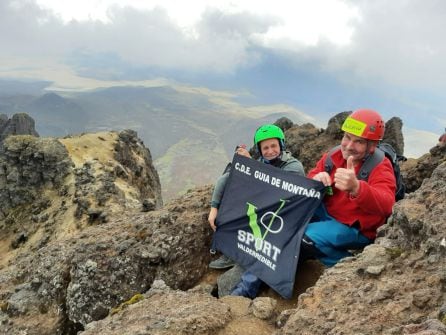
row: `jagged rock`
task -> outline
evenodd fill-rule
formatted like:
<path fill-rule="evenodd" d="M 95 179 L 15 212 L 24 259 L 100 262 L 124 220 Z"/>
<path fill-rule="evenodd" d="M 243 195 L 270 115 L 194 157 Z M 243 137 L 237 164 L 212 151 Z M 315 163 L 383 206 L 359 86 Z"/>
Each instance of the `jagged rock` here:
<path fill-rule="evenodd" d="M 15 209 L 15 215 L 0 216 L 0 231 L 9 244 L 23 232 L 28 238 L 13 251 L 7 248 L 0 261 L 0 334 L 74 334 L 83 330 L 83 334 L 239 334 L 332 334 L 445 334 L 443 324 L 438 319 L 444 321 L 446 232 L 445 219 L 445 163 L 438 164 L 431 178 L 425 180 L 419 190 L 410 194 L 396 205 L 389 223 L 379 230 L 379 239 L 362 253 L 344 260 L 332 268 L 325 270 L 316 284 L 300 296 L 297 306 L 265 291 L 263 296 L 253 301 L 245 298 L 226 296 L 220 299 L 212 298 L 213 286 L 200 280 L 208 273 L 209 249 L 212 232 L 206 222 L 212 186 L 197 188 L 161 208 L 156 171 L 152 170 L 150 154 L 131 130 L 119 133 L 84 134 L 59 140 L 68 152 L 68 174 L 59 180 L 59 187 L 45 188 L 30 206 Z M 304 162 L 307 170 L 314 165 L 322 152 L 339 143 L 339 127 L 346 115 L 342 113 L 330 120 L 327 130 L 319 129 L 309 124 L 287 128 L 286 133 L 289 148 Z M 22 177 L 19 168 L 11 168 L 7 175 L 0 175 L 5 185 Z M 19 219 L 17 213 L 27 212 L 28 221 Z M 297 282 L 305 282 L 304 275 L 298 272 Z M 90 216 L 96 219 L 84 226 Z M 99 219 L 106 212 L 106 222 Z M 15 227 L 10 232 L 4 227 Z"/>
<path fill-rule="evenodd" d="M 8 116 L 5 114 L 0 114 L 0 129 L 2 129 L 8 120 Z"/>
<path fill-rule="evenodd" d="M 79 230 L 91 224 L 101 224 L 108 221 L 110 217 L 125 210 L 140 209 L 144 200 L 149 199 L 154 202 L 150 209 L 159 208 L 162 203 L 159 179 L 150 159 L 150 153 L 136 136 L 135 132 L 124 131 L 106 133 L 73 135 L 62 139 L 46 138 L 39 138 L 27 135 L 11 136 L 5 139 L 0 149 L 0 231 L 6 240 L 12 240 L 9 244 L 20 252 L 39 248 L 52 239 L 58 237 L 63 230 L 62 236 L 74 234 Z M 26 231 L 28 239 L 18 240 L 14 236 L 21 231 Z M 125 172 L 126 179 L 122 179 L 114 173 L 119 170 Z M 114 155 L 120 158 L 121 162 L 115 160 Z"/>
<path fill-rule="evenodd" d="M 403 123 L 401 119 L 397 117 L 394 117 L 386 122 L 385 132 L 384 136 L 383 141 L 392 145 L 396 152 L 400 155 L 404 155 L 404 140 L 402 130 Z"/>
<path fill-rule="evenodd" d="M 205 272 L 210 259 L 209 248 L 211 236 L 211 230 L 205 220 L 208 212 L 211 187 L 208 186 L 188 193 L 174 203 L 166 206 L 161 210 L 145 213 L 135 212 L 120 216 L 100 225 L 87 228 L 71 238 L 50 243 L 34 254 L 23 255 L 15 260 L 14 265 L 0 272 L 0 300 L 5 300 L 12 306 L 16 306 L 16 296 L 23 297 L 23 308 L 7 309 L 8 315 L 14 319 L 14 323 L 25 327 L 30 314 L 39 317 L 42 307 L 47 311 L 60 311 L 54 314 L 48 312 L 47 319 L 54 325 L 72 324 L 76 330 L 95 320 L 100 320 L 107 316 L 110 310 L 138 293 L 146 292 L 151 286 L 155 279 L 161 279 L 172 288 L 185 290 L 195 285 Z M 29 334 L 45 334 L 40 328 L 29 329 Z M 64 330 L 53 328 L 49 334 L 62 334 Z M 31 290 L 31 295 L 29 288 L 32 282 L 39 283 L 38 288 Z M 22 286 L 16 286 L 14 282 L 22 282 Z"/>
<path fill-rule="evenodd" d="M 39 138 L 27 135 L 19 135 L 17 136 L 10 136 L 4 140 L 3 144 L 0 148 L 0 201 L 1 207 L 0 211 L 4 217 L 8 216 L 11 210 L 27 204 L 31 204 L 35 201 L 42 201 L 42 195 L 41 193 L 44 188 L 55 188 L 61 185 L 65 177 L 69 174 L 72 163 L 64 146 L 58 140 L 46 138 Z M 24 214 L 22 208 L 22 213 L 17 213 L 17 215 Z"/>
<path fill-rule="evenodd" d="M 283 118 L 279 118 L 274 124 L 279 127 L 284 131 L 286 131 L 287 130 L 293 126 L 293 122 L 289 119 L 285 117 L 281 117 Z"/>
<path fill-rule="evenodd" d="M 114 334 L 124 335 L 145 334 L 215 334 L 226 326 L 231 319 L 231 312 L 228 305 L 206 294 L 192 293 L 188 293 L 177 291 L 171 291 L 155 292 L 149 291 L 142 301 L 136 304 L 131 305 L 107 319 L 91 323 L 87 326 L 86 331 L 79 333 L 83 335 L 96 334 L 110 335 Z"/>
<path fill-rule="evenodd" d="M 440 321 L 436 319 L 429 319 L 419 324 L 408 324 L 410 325 L 396 327 L 390 331 L 390 334 L 403 334 L 426 335 L 442 335 L 446 334 L 446 325 Z"/>
<path fill-rule="evenodd" d="M 328 122 L 327 128 L 326 129 L 326 133 L 335 139 L 341 140 L 343 136 L 343 132 L 341 128 L 345 120 L 351 113 L 351 111 L 346 111 L 338 114 L 331 118 Z"/>
<path fill-rule="evenodd" d="M 13 241 L 11 243 L 11 247 L 14 249 L 18 248 L 19 246 L 27 241 L 28 237 L 26 232 L 22 232 L 18 234 L 17 235 Z"/>
<path fill-rule="evenodd" d="M 332 147 L 340 143 L 330 136 L 329 136 L 322 130 L 310 124 L 305 124 L 300 126 L 296 125 L 286 131 L 285 133 L 287 148 L 293 155 L 300 160 L 303 165 L 306 173 L 313 167 L 314 167 L 317 161 L 323 152 L 328 150 Z M 312 150 L 308 151 L 309 143 L 311 143 Z"/>
<path fill-rule="evenodd" d="M 128 291 L 146 290 L 155 276 L 153 271 L 136 270 L 152 264 L 169 263 L 172 256 L 169 248 L 180 240 L 177 236 L 173 237 L 156 229 L 154 243 L 141 251 L 141 255 L 130 256 L 141 243 L 141 238 L 152 235 L 152 230 L 140 231 L 141 227 L 136 228 L 132 236 L 110 235 L 111 229 L 91 232 L 92 236 L 101 235 L 109 237 L 101 245 L 102 237 L 92 238 L 82 234 L 82 230 L 94 224 L 104 225 L 117 214 L 132 210 L 139 211 L 144 199 L 152 199 L 151 209 L 155 210 L 162 205 L 160 183 L 148 151 L 137 137 L 134 131 L 73 135 L 63 139 L 43 138 L 22 135 L 6 137 L 0 149 L 0 249 L 3 253 L 0 262 L 0 301 L 5 301 L 8 320 L 20 320 L 33 314 L 35 318 L 24 324 L 8 328 L 10 332 L 22 330 L 39 334 L 59 334 L 74 332 L 84 320 L 98 319 L 107 315 L 110 306 L 120 301 L 127 293 L 109 292 L 110 297 L 97 296 L 100 302 L 93 300 L 98 289 L 94 284 L 103 280 L 106 288 L 115 284 Z M 178 209 L 176 214 L 163 212 L 155 221 L 167 229 L 167 224 L 178 218 Z M 86 287 L 81 283 L 94 276 L 91 288 L 91 299 L 84 301 Z M 95 257 L 102 252 L 111 258 L 103 264 Z M 197 271 L 191 274 L 183 274 L 191 284 L 192 278 L 201 272 Z M 43 318 L 43 312 L 47 321 L 38 327 L 32 323 Z M 114 173 L 119 170 L 125 172 L 125 180 Z M 40 282 L 38 288 L 28 285 L 33 282 Z M 114 271 L 113 275 L 107 274 L 105 268 Z M 89 310 L 84 316 L 77 310 Z M 166 275 L 167 280 L 172 283 L 172 278 Z M 124 231 L 128 229 L 118 225 Z M 14 277 L 14 284 L 9 280 Z"/>
<path fill-rule="evenodd" d="M 34 119 L 29 116 L 28 114 L 24 113 L 18 113 L 13 115 L 11 119 L 8 119 L 7 115 L 3 114 L 0 114 L 0 143 L 7 137 L 11 135 L 26 135 L 39 136 L 35 129 L 35 123 Z"/>
<path fill-rule="evenodd" d="M 119 133 L 119 140 L 116 144 L 115 149 L 115 159 L 122 164 L 123 167 L 131 172 L 128 176 L 133 176 L 133 180 L 128 181 L 141 186 L 139 191 L 141 199 L 150 198 L 155 201 L 155 208 L 159 208 L 162 204 L 161 188 L 158 174 L 153 165 L 152 158 L 150 152 L 143 144 L 141 140 L 137 137 L 137 133 L 132 130 L 125 130 Z M 142 158 L 144 164 L 139 163 Z"/>
<path fill-rule="evenodd" d="M 441 242 L 446 236 L 446 206 L 444 200 L 446 193 L 446 162 L 435 169 L 430 179 L 426 180 L 418 190 L 396 204 L 390 222 L 381 229 L 375 243 L 365 248 L 363 252 L 355 257 L 347 258 L 325 272 L 314 287 L 300 296 L 297 309 L 280 319 L 288 320 L 277 335 L 292 334 L 405 334 L 408 329 L 405 325 L 416 324 L 422 335 L 421 326 L 425 320 L 437 318 L 444 303 L 446 275 L 446 248 L 442 247 Z M 438 327 L 425 334 L 442 334 Z"/>
<path fill-rule="evenodd" d="M 405 182 L 408 193 L 412 192 L 419 188 L 424 180 L 430 177 L 435 168 L 439 165 L 446 161 L 446 146 L 442 145 L 437 145 L 430 149 L 429 153 L 428 153 L 417 159 L 409 159 L 405 162 L 401 164 L 401 173 Z"/>

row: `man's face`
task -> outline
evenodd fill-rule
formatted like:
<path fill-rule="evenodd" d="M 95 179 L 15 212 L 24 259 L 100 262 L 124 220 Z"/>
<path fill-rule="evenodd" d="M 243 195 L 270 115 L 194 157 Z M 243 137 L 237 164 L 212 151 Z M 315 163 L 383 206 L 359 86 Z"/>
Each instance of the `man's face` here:
<path fill-rule="evenodd" d="M 345 133 L 341 142 L 341 151 L 344 159 L 346 159 L 346 161 L 349 156 L 353 156 L 354 163 L 357 163 L 363 160 L 367 153 L 371 153 L 375 148 L 377 144 L 375 141 L 369 141 L 363 138 L 354 135 L 349 133 Z"/>
<path fill-rule="evenodd" d="M 281 151 L 280 148 L 280 144 L 278 139 L 277 138 L 273 138 L 271 139 L 267 139 L 260 142 L 260 150 L 263 157 L 268 160 L 271 160 L 279 156 Z"/>

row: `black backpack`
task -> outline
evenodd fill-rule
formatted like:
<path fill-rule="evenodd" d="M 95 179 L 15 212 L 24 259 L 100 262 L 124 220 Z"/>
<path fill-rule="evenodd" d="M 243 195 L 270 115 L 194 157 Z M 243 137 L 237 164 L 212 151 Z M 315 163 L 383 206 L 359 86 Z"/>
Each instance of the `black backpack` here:
<path fill-rule="evenodd" d="M 404 198 L 405 194 L 406 187 L 400 172 L 399 162 L 407 160 L 407 158 L 401 155 L 398 155 L 394 149 L 390 144 L 386 143 L 380 143 L 374 153 L 367 158 L 357 175 L 357 178 L 361 180 L 367 181 L 370 173 L 376 165 L 377 166 L 386 156 L 392 164 L 393 169 L 396 181 L 395 199 L 396 201 L 400 200 Z M 333 163 L 331 157 L 334 152 L 340 149 L 340 146 L 337 146 L 330 150 L 327 156 L 325 163 L 325 172 L 330 173 L 333 167 Z"/>

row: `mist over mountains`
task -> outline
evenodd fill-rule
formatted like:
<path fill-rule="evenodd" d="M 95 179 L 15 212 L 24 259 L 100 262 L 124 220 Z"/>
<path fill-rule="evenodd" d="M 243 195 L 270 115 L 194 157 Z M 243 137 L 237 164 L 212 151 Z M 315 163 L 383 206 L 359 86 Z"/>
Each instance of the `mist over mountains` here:
<path fill-rule="evenodd" d="M 243 143 L 251 145 L 253 131 L 261 124 L 275 121 L 284 115 L 297 123 L 312 122 L 311 118 L 289 108 L 280 106 L 244 107 L 237 104 L 229 96 L 211 94 L 204 89 L 187 89 L 168 86 L 155 87 L 127 86 L 98 89 L 85 92 L 58 92 L 44 91 L 47 82 L 28 83 L 0 81 L 0 113 L 11 115 L 15 113 L 24 112 L 33 117 L 36 123 L 36 129 L 41 136 L 63 136 L 76 133 L 129 129 L 135 130 L 150 150 L 153 157 L 163 185 L 163 198 L 168 199 L 197 185 L 214 182 L 224 166 L 232 157 L 232 153 L 236 144 Z"/>

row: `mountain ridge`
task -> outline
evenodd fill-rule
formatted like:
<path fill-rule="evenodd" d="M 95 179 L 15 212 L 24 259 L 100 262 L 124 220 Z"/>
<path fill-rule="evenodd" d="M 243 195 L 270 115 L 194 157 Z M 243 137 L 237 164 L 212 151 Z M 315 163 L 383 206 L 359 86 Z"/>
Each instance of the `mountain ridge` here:
<path fill-rule="evenodd" d="M 236 143 L 251 143 L 253 131 L 262 123 L 270 123 L 282 116 L 286 116 L 296 122 L 308 121 L 312 119 L 289 106 L 282 105 L 268 106 L 241 106 L 234 100 L 235 96 L 227 93 L 211 92 L 203 88 L 164 86 L 152 87 L 130 86 L 103 88 L 82 92 L 70 92 L 42 91 L 40 95 L 33 96 L 7 95 L 0 93 L 0 103 L 3 113 L 10 114 L 20 111 L 28 113 L 35 121 L 38 132 L 43 136 L 63 136 L 85 132 L 131 129 L 135 130 L 146 145 L 151 148 L 151 153 L 162 177 L 163 191 L 163 198 L 167 200 L 185 192 L 191 185 L 202 185 L 212 182 L 220 172 L 218 165 L 222 165 L 231 158 Z M 187 163 L 177 160 L 178 170 L 189 170 L 192 178 L 185 176 L 179 180 L 169 173 L 170 169 L 163 170 L 170 151 L 182 147 L 182 155 L 191 157 Z M 218 152 L 221 156 L 214 155 L 207 161 L 198 148 L 207 148 L 211 152 Z M 184 141 L 193 144 L 190 148 L 183 146 Z M 209 172 L 203 174 L 203 169 Z"/>

